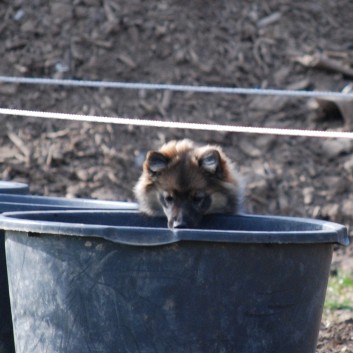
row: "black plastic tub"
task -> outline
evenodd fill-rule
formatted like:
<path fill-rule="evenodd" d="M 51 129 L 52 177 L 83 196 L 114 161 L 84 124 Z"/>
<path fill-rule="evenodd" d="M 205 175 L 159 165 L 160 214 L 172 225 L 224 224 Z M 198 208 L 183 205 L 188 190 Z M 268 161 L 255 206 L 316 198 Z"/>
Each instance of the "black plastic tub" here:
<path fill-rule="evenodd" d="M 168 353 L 314 353 L 318 335 L 334 244 L 348 245 L 346 228 L 338 224 L 308 219 L 256 216 L 209 216 L 200 229 L 168 230 L 165 219 L 146 218 L 137 212 L 111 211 L 59 212 L 40 212 L 10 213 L 0 216 L 0 227 L 6 230 L 6 250 L 16 349 L 17 353 L 71 352 L 80 353 Z"/>
<path fill-rule="evenodd" d="M 29 192 L 27 185 L 23 184 L 8 182 L 0 182 L 0 191 L 3 192 L 0 196 L 0 213 L 12 211 L 24 211 L 68 209 L 128 209 L 132 210 L 137 208 L 136 203 L 124 202 L 106 201 L 87 199 L 71 199 L 56 197 L 50 197 L 26 195 L 20 195 L 21 191 L 23 193 Z M 0 321 L 0 353 L 14 353 L 13 335 L 10 306 L 7 272 L 6 271 L 6 265 L 4 239 L 4 235 L 2 230 L 0 230 Z M 5 194 L 8 190 L 12 194 Z"/>
<path fill-rule="evenodd" d="M 0 181 L 0 193 L 13 194 L 27 194 L 29 191 L 28 185 L 23 183 L 14 182 L 8 181 Z"/>
<path fill-rule="evenodd" d="M 6 264 L 4 244 L 4 240 L 0 238 L 0 318 L 0 353 L 13 353 L 14 349 L 13 334 L 12 329 L 10 308 L 9 301 L 8 286 L 6 268 Z M 0 181 L 0 194 L 15 194 L 19 195 L 28 193 L 29 189 L 27 184 L 9 181 Z"/>

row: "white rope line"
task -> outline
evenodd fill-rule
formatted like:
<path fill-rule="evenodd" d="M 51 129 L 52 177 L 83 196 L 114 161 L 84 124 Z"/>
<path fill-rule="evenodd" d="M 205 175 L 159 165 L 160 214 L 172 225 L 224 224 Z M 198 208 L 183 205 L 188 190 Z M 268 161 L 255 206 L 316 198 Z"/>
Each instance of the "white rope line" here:
<path fill-rule="evenodd" d="M 145 126 L 149 127 L 168 128 L 185 129 L 211 131 L 224 132 L 232 132 L 254 134 L 261 134 L 286 136 L 307 137 L 338 138 L 353 139 L 353 132 L 327 131 L 292 129 L 271 128 L 261 127 L 252 127 L 227 125 L 196 123 L 178 122 L 155 120 L 114 117 L 98 116 L 89 116 L 78 114 L 72 114 L 48 112 L 34 111 L 14 109 L 0 108 L 0 114 L 5 115 L 28 117 L 36 117 L 48 119 L 55 119 L 79 121 L 105 123 L 124 125 Z"/>
<path fill-rule="evenodd" d="M 297 97 L 336 97 L 348 99 L 353 99 L 353 93 L 325 91 L 314 91 L 267 89 L 255 88 L 222 87 L 208 86 L 185 85 L 165 84 L 136 83 L 105 81 L 79 80 L 61 79 L 39 78 L 18 77 L 0 76 L 0 82 L 6 83 L 25 84 L 57 85 L 79 87 L 128 89 L 141 90 L 166 90 L 184 92 L 207 93 L 243 94 L 252 95 L 271 95 Z"/>

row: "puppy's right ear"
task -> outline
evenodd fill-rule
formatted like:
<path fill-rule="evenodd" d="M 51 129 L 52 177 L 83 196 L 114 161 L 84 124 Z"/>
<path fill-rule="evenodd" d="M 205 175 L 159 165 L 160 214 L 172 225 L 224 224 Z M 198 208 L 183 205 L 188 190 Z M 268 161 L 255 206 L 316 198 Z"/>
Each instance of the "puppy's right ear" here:
<path fill-rule="evenodd" d="M 155 175 L 156 173 L 160 172 L 167 167 L 170 160 L 170 159 L 161 153 L 156 151 L 148 151 L 145 163 L 145 167 L 151 175 Z"/>

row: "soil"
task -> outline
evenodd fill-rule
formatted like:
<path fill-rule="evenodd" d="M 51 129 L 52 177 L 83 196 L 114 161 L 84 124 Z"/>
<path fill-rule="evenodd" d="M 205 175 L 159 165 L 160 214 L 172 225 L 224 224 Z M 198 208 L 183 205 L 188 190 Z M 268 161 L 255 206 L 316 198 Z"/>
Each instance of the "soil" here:
<path fill-rule="evenodd" d="M 349 0 L 307 0 L 225 1 L 149 1 L 77 0 L 43 1 L 8 0 L 0 2 L 0 56 L 0 75 L 136 82 L 334 91 L 348 90 L 353 76 L 353 2 Z M 285 137 L 151 128 L 2 116 L 2 128 L 0 132 L 0 179 L 29 183 L 31 194 L 70 197 L 85 197 L 133 201 L 132 188 L 140 173 L 145 152 L 171 139 L 188 137 L 200 143 L 213 143 L 221 145 L 237 164 L 246 182 L 246 210 L 254 213 L 309 217 L 328 220 L 352 226 L 353 198 L 353 144 L 352 140 Z M 163 91 L 81 88 L 35 85 L 0 84 L 0 107 L 91 115 L 135 117 L 159 120 L 340 131 L 351 130 L 352 107 L 348 101 L 344 111 L 339 104 L 291 97 L 188 93 Z M 353 352 L 353 313 L 349 311 L 338 312 L 323 321 L 317 352 Z M 353 275 L 353 252 L 351 246 L 335 250 L 333 266 Z M 313 61 L 318 55 L 320 59 L 316 65 Z"/>

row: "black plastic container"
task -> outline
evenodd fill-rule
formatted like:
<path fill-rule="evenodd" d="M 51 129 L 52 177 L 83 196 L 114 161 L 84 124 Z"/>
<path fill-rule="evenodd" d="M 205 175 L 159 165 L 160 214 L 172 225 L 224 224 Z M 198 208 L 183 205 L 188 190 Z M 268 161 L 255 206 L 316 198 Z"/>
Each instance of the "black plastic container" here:
<path fill-rule="evenodd" d="M 6 264 L 4 244 L 4 240 L 0 238 L 0 318 L 0 353 L 13 353 L 14 349 L 13 334 L 12 329 L 10 308 L 9 301 L 8 286 L 6 268 Z M 0 181 L 0 193 L 5 194 L 27 194 L 29 191 L 28 185 L 21 183 L 9 181 Z"/>
<path fill-rule="evenodd" d="M 23 193 L 29 192 L 27 185 L 23 184 L 8 182 L 0 182 L 0 191 L 5 193 L 0 194 L 0 213 L 4 212 L 15 211 L 53 210 L 62 209 L 137 209 L 136 203 L 124 202 L 106 201 L 86 199 L 71 199 L 56 197 L 51 197 L 24 195 L 20 195 L 21 191 Z M 0 321 L 0 353 L 14 353 L 13 335 L 10 306 L 7 272 L 6 271 L 6 265 L 4 241 L 4 235 L 2 230 L 0 230 Z M 8 191 L 12 194 L 4 194 Z"/>
<path fill-rule="evenodd" d="M 76 212 L 32 212 L 0 215 L 0 227 L 6 230 L 6 248 L 16 349 L 17 353 L 71 352 L 80 353 L 189 353 L 314 353 L 318 335 L 334 243 L 348 245 L 346 227 L 327 222 L 306 219 L 258 216 L 209 216 L 200 229 L 165 229 L 166 220 L 146 218 L 135 212 L 80 211 Z"/>
<path fill-rule="evenodd" d="M 26 194 L 29 192 L 28 185 L 26 184 L 16 182 L 6 181 L 0 181 L 0 193 L 9 194 Z"/>

